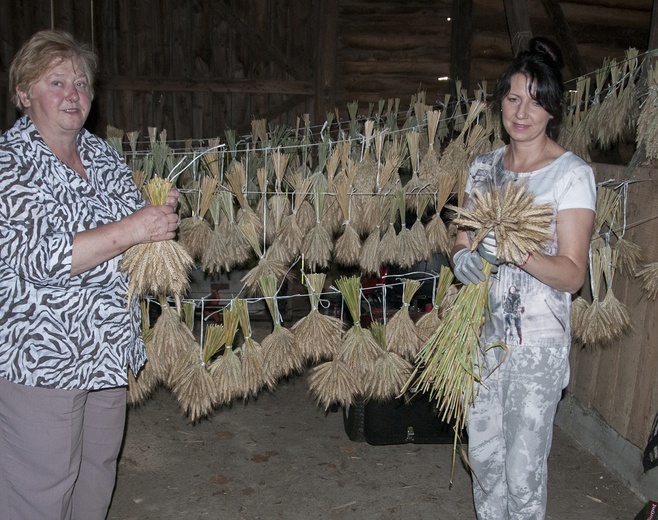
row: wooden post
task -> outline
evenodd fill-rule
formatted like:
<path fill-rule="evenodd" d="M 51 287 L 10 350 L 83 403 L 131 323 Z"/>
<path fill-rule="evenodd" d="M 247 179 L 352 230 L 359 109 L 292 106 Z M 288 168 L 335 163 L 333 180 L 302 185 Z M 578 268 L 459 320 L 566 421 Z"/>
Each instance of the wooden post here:
<path fill-rule="evenodd" d="M 512 48 L 515 57 L 519 52 L 528 49 L 528 43 L 532 37 L 532 32 L 530 22 L 529 13 L 526 0 L 504 0 L 504 4 Z"/>
<path fill-rule="evenodd" d="M 326 119 L 328 113 L 334 110 L 336 97 L 337 38 L 338 0 L 326 0 L 315 4 L 317 8 L 317 56 L 315 74 L 315 99 L 314 116 L 315 124 L 322 124 Z"/>
<path fill-rule="evenodd" d="M 472 41 L 473 27 L 472 17 L 473 11 L 473 0 L 453 0 L 451 12 L 451 41 L 450 64 L 450 76 L 453 82 L 461 79 L 462 87 L 470 90 L 471 43 Z"/>
<path fill-rule="evenodd" d="M 583 75 L 587 72 L 586 66 L 581 56 L 571 30 L 567 22 L 558 0 L 541 0 L 547 14 L 552 20 L 555 27 L 558 43 L 562 49 L 565 62 L 573 77 L 579 77 Z"/>

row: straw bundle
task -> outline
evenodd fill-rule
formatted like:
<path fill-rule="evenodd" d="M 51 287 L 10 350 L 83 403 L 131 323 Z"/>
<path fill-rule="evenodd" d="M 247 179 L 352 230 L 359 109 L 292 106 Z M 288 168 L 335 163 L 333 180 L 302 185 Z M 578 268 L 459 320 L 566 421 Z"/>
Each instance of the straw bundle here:
<path fill-rule="evenodd" d="M 643 284 L 643 288 L 647 293 L 647 297 L 655 300 L 658 293 L 658 262 L 654 262 L 646 265 L 639 271 L 635 275 L 635 277 L 640 278 Z"/>
<path fill-rule="evenodd" d="M 149 360 L 152 364 L 153 373 L 158 380 L 168 385 L 172 384 L 174 369 L 182 355 L 187 351 L 188 347 L 196 341 L 191 331 L 181 319 L 180 315 L 170 306 L 165 298 L 159 297 L 161 313 L 154 325 L 151 341 L 153 346 L 153 352 Z"/>
<path fill-rule="evenodd" d="M 181 363 L 172 382 L 172 392 L 184 413 L 188 416 L 190 422 L 194 424 L 200 419 L 209 415 L 212 411 L 214 405 L 217 401 L 217 389 L 209 368 L 209 359 L 205 351 L 205 344 L 203 351 L 196 342 L 189 346 L 187 352 L 180 358 L 186 362 Z"/>
<path fill-rule="evenodd" d="M 383 220 L 383 215 L 384 211 L 381 204 L 382 198 L 378 195 L 371 197 L 379 203 L 375 205 L 371 205 L 371 210 L 379 222 L 363 243 L 360 251 L 359 264 L 361 273 L 378 275 L 382 266 L 380 258 L 379 250 L 381 238 L 381 223 Z"/>
<path fill-rule="evenodd" d="M 253 339 L 251 325 L 248 310 L 247 301 L 243 299 L 234 299 L 232 304 L 238 316 L 238 320 L 243 334 L 243 343 L 239 350 L 242 372 L 245 399 L 257 395 L 262 388 L 272 389 L 275 385 L 275 380 L 271 378 L 265 369 L 264 351 L 261 345 Z"/>
<path fill-rule="evenodd" d="M 212 201 L 217 184 L 216 180 L 212 177 L 204 176 L 201 181 L 200 186 L 197 187 L 193 186 L 190 204 L 191 212 L 191 216 L 181 219 L 179 229 L 179 242 L 188 252 L 193 259 L 201 259 L 208 245 L 212 235 L 212 229 L 205 216 L 209 209 Z"/>
<path fill-rule="evenodd" d="M 637 266 L 645 262 L 645 257 L 643 249 L 638 245 L 624 238 L 619 238 L 615 244 L 614 248 L 616 253 L 617 263 L 616 268 L 623 274 L 634 274 L 637 270 Z"/>
<path fill-rule="evenodd" d="M 168 295 L 174 297 L 178 302 L 189 286 L 189 271 L 193 265 L 193 260 L 184 248 L 173 240 L 160 241 L 135 245 L 128 249 L 123 255 L 121 262 L 121 269 L 129 275 L 128 302 L 134 297 L 152 295 Z M 148 182 L 145 187 L 145 197 L 151 205 L 164 205 L 172 184 L 169 180 L 155 177 Z"/>
<path fill-rule="evenodd" d="M 308 177 L 297 181 L 293 197 L 292 213 L 284 217 L 281 226 L 276 234 L 271 246 L 270 253 L 273 258 L 285 263 L 291 263 L 299 254 L 303 244 L 304 234 L 299 224 L 298 217 L 298 211 L 302 203 L 306 198 L 311 188 L 312 180 Z"/>
<path fill-rule="evenodd" d="M 264 362 L 266 373 L 275 380 L 289 375 L 294 372 L 301 372 L 304 364 L 304 357 L 292 331 L 282 326 L 282 319 L 276 298 L 277 290 L 277 283 L 275 278 L 271 273 L 262 277 L 258 282 L 273 321 L 273 331 L 263 339 L 262 344 L 264 351 Z"/>
<path fill-rule="evenodd" d="M 324 206 L 325 196 L 321 185 L 315 184 L 313 190 L 314 207 L 316 216 L 316 224 L 304 237 L 301 248 L 301 252 L 309 269 L 313 271 L 319 269 L 327 268 L 331 259 L 333 251 L 334 243 L 330 234 L 323 222 L 321 218 Z"/>
<path fill-rule="evenodd" d="M 130 368 L 128 372 L 128 382 L 127 403 L 131 406 L 139 406 L 150 396 L 157 385 L 159 381 L 149 362 L 149 357 L 152 351 L 152 340 L 153 332 L 150 325 L 148 302 L 145 300 L 140 301 L 141 313 L 141 332 L 147 354 L 147 361 L 137 375 L 135 376 Z"/>
<path fill-rule="evenodd" d="M 427 183 L 431 186 L 438 185 L 439 167 L 439 158 L 434 146 L 436 135 L 441 114 L 441 110 L 428 110 L 426 113 L 428 137 L 428 149 L 420 161 L 419 172 L 419 179 L 423 182 Z"/>
<path fill-rule="evenodd" d="M 204 270 L 210 273 L 219 273 L 223 270 L 228 271 L 232 268 L 234 264 L 233 260 L 229 257 L 229 248 L 227 247 L 226 238 L 229 233 L 228 221 L 221 218 L 222 211 L 221 206 L 222 195 L 217 191 L 214 195 L 210 205 L 209 211 L 212 217 L 213 225 L 211 234 L 201 258 L 201 264 Z"/>
<path fill-rule="evenodd" d="M 644 102 L 637 120 L 637 126 L 636 141 L 639 147 L 644 147 L 645 154 L 647 158 L 652 159 L 658 158 L 658 68 L 654 63 L 647 71 L 648 96 Z"/>
<path fill-rule="evenodd" d="M 446 204 L 451 194 L 456 187 L 454 177 L 448 173 L 440 171 L 437 176 L 435 198 L 434 202 L 435 212 L 425 228 L 430 254 L 435 253 L 441 253 L 448 255 L 452 248 L 452 241 L 449 236 L 447 228 L 441 214 L 443 208 Z"/>
<path fill-rule="evenodd" d="M 294 335 L 296 345 L 304 358 L 314 364 L 324 359 L 330 359 L 335 356 L 341 341 L 343 329 L 343 322 L 338 318 L 320 313 L 318 307 L 326 276 L 324 273 L 304 275 L 305 284 L 308 290 L 311 308 L 310 312 L 295 323 L 291 328 Z"/>
<path fill-rule="evenodd" d="M 274 234 L 278 232 L 282 224 L 284 217 L 291 213 L 291 204 L 287 195 L 282 190 L 283 177 L 288 165 L 290 159 L 290 155 L 275 150 L 272 154 L 272 163 L 275 174 L 275 193 L 269 197 L 268 203 L 271 215 Z"/>
<path fill-rule="evenodd" d="M 322 363 L 311 370 L 309 374 L 309 392 L 316 400 L 319 406 L 323 406 L 326 411 L 334 404 L 345 406 L 353 404 L 354 397 L 358 392 L 358 386 L 355 377 L 347 364 L 338 358 L 334 358 L 333 360 Z"/>
<path fill-rule="evenodd" d="M 525 184 L 507 183 L 499 189 L 486 188 L 473 190 L 469 200 L 470 210 L 449 206 L 460 215 L 452 221 L 456 224 L 474 230 L 473 250 L 492 229 L 495 233 L 498 249 L 497 257 L 516 264 L 522 264 L 529 254 L 537 251 L 537 245 L 545 242 L 551 238 L 551 226 L 554 216 L 554 209 L 548 204 L 538 205 L 534 204 L 534 197 Z"/>
<path fill-rule="evenodd" d="M 238 315 L 233 309 L 228 306 L 223 309 L 223 331 L 222 336 L 224 347 L 222 355 L 216 358 L 210 365 L 210 373 L 216 386 L 216 405 L 222 405 L 230 403 L 235 398 L 244 395 L 244 381 L 241 363 L 240 359 L 233 349 L 233 345 L 238 325 Z M 208 332 L 212 331 L 218 335 L 220 331 L 214 329 L 215 325 L 209 325 Z"/>
<path fill-rule="evenodd" d="M 264 253 L 261 248 L 258 236 L 253 231 L 244 235 L 250 244 L 258 259 L 258 263 L 244 275 L 241 279 L 249 294 L 257 294 L 260 280 L 264 275 L 270 275 L 274 276 L 276 280 L 283 280 L 286 276 L 288 272 L 288 265 L 280 260 L 273 257 L 270 253 L 271 249 L 269 249 Z"/>
<path fill-rule="evenodd" d="M 577 80 L 575 92 L 570 92 L 571 100 L 569 106 L 574 108 L 567 113 L 558 138 L 558 143 L 580 157 L 587 162 L 591 161 L 589 149 L 591 140 L 588 129 L 588 125 L 590 101 L 590 94 L 589 96 L 591 77 L 584 77 Z"/>
<path fill-rule="evenodd" d="M 344 182 L 334 186 L 336 197 L 344 217 L 343 226 L 343 232 L 339 238 L 335 241 L 334 260 L 338 263 L 345 266 L 355 266 L 359 264 L 360 251 L 362 246 L 360 236 L 350 222 L 351 208 L 351 203 L 347 191 L 348 187 Z"/>
<path fill-rule="evenodd" d="M 106 140 L 110 146 L 111 146 L 122 156 L 124 156 L 123 144 L 124 130 L 114 127 L 110 125 L 107 125 L 106 130 Z"/>
<path fill-rule="evenodd" d="M 475 399 L 475 383 L 482 380 L 482 355 L 479 334 L 484 321 L 486 307 L 488 299 L 488 280 L 491 270 L 491 265 L 485 261 L 484 272 L 487 280 L 478 284 L 470 284 L 462 287 L 453 306 L 446 313 L 438 328 L 421 349 L 416 357 L 415 368 L 402 393 L 412 387 L 423 393 L 429 392 L 430 398 L 436 400 L 443 420 L 449 422 L 453 422 L 456 435 L 468 424 L 468 412 Z"/>
<path fill-rule="evenodd" d="M 409 314 L 409 307 L 411 301 L 421 285 L 421 281 L 410 279 L 402 279 L 404 286 L 402 300 L 402 306 L 390 319 L 386 328 L 386 343 L 389 350 L 410 361 L 413 361 L 421 345 L 419 336 L 415 324 Z"/>
<path fill-rule="evenodd" d="M 360 306 L 360 279 L 358 276 L 342 277 L 336 281 L 336 285 L 340 291 L 351 316 L 353 324 L 343 336 L 336 358 L 344 362 L 357 381 L 358 389 L 362 394 L 363 388 L 363 379 L 366 373 L 372 370 L 373 364 L 379 353 L 379 348 L 370 331 L 361 327 L 360 320 L 361 311 Z"/>
<path fill-rule="evenodd" d="M 441 317 L 439 313 L 445 298 L 452 283 L 454 276 L 451 269 L 446 266 L 442 266 L 439 275 L 438 280 L 433 299 L 432 310 L 423 315 L 416 323 L 416 330 L 422 345 L 428 340 L 441 323 Z"/>
<path fill-rule="evenodd" d="M 245 168 L 242 162 L 234 162 L 229 170 L 226 174 L 226 178 L 230 191 L 238 202 L 240 208 L 237 210 L 236 223 L 238 228 L 243 234 L 254 232 L 260 237 L 263 235 L 263 223 L 260 217 L 254 211 L 249 204 L 247 196 L 248 185 L 248 181 Z"/>
<path fill-rule="evenodd" d="M 406 193 L 406 209 L 412 210 L 416 209 L 419 198 L 425 206 L 430 202 L 433 196 L 431 192 L 431 184 L 426 180 L 421 179 L 419 174 L 420 168 L 419 142 L 420 138 L 420 133 L 416 131 L 410 131 L 406 133 L 409 156 L 412 168 L 412 177 L 404 186 Z"/>
<path fill-rule="evenodd" d="M 366 374 L 365 383 L 365 394 L 368 399 L 379 400 L 383 401 L 395 398 L 400 393 L 413 369 L 411 363 L 401 356 L 387 348 L 388 327 L 384 324 L 373 322 L 370 329 L 373 337 L 381 349 L 379 356 L 374 360 L 372 371 Z"/>
<path fill-rule="evenodd" d="M 253 240 L 260 241 L 260 235 L 255 227 L 246 219 L 238 223 L 235 216 L 235 211 L 233 195 L 230 191 L 219 191 L 219 197 L 221 201 L 220 206 L 223 214 L 226 218 L 223 226 L 225 230 L 224 242 L 227 249 L 226 256 L 228 263 L 231 267 L 242 264 L 252 258 L 252 251 L 251 246 Z"/>

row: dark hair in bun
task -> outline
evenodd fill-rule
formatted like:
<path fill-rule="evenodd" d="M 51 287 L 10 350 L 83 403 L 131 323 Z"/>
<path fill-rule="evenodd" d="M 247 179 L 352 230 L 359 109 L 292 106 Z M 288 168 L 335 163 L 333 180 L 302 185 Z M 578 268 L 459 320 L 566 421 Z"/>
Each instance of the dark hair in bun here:
<path fill-rule="evenodd" d="M 564 88 L 561 69 L 565 66 L 560 48 L 549 39 L 537 37 L 530 40 L 529 45 L 529 50 L 520 52 L 509 67 L 503 74 L 497 84 L 495 95 L 495 102 L 499 105 L 504 97 L 509 93 L 511 86 L 511 80 L 512 76 L 519 73 L 528 77 L 533 88 L 532 96 L 552 117 L 547 127 L 547 133 L 553 137 L 561 123 L 564 111 Z"/>

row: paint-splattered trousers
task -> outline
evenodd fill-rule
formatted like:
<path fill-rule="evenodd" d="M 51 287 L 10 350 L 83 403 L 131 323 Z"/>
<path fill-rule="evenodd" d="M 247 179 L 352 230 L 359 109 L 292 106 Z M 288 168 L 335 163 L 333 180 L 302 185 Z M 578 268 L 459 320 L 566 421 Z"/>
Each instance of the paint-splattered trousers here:
<path fill-rule="evenodd" d="M 547 491 L 547 461 L 551 446 L 554 420 L 558 403 L 569 376 L 568 348 L 521 346 L 509 346 L 506 357 L 502 348 L 495 347 L 486 354 L 489 370 L 505 359 L 481 384 L 469 417 L 468 435 L 469 443 L 468 452 L 473 474 L 474 501 L 478 520 L 541 520 L 545 518 Z"/>

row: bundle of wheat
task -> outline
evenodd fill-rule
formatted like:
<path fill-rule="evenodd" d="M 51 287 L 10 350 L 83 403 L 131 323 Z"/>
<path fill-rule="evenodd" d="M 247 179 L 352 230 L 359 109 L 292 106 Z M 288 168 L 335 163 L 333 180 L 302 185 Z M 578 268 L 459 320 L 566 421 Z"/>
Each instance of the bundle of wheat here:
<path fill-rule="evenodd" d="M 354 402 L 354 397 L 358 392 L 358 386 L 355 376 L 345 362 L 337 358 L 335 358 L 330 361 L 319 364 L 310 371 L 308 380 L 309 392 L 316 400 L 318 404 L 328 410 L 332 405 L 336 404 L 344 406 L 350 405 Z"/>
<path fill-rule="evenodd" d="M 179 359 L 185 363 L 179 363 L 171 384 L 172 392 L 184 413 L 188 416 L 189 420 L 194 424 L 200 419 L 209 415 L 217 401 L 217 387 L 209 369 L 211 360 L 221 347 L 221 342 L 209 340 L 207 335 L 203 348 L 196 342 L 190 344 L 187 352 Z M 215 326 L 223 329 L 223 325 Z M 220 334 L 224 333 L 220 329 Z"/>
<path fill-rule="evenodd" d="M 439 160 L 438 151 L 434 146 L 439 122 L 441 115 L 441 110 L 428 110 L 426 114 L 428 138 L 428 149 L 421 159 L 419 167 L 419 177 L 422 182 L 429 184 L 430 190 L 438 184 L 439 168 Z"/>
<path fill-rule="evenodd" d="M 322 184 L 315 183 L 313 187 L 313 201 L 316 217 L 316 223 L 304 237 L 301 248 L 301 253 L 307 264 L 312 271 L 319 269 L 327 268 L 332 256 L 334 244 L 330 233 L 325 226 L 321 216 L 323 212 L 325 197 Z"/>
<path fill-rule="evenodd" d="M 221 335 L 223 346 L 222 355 L 215 358 L 211 364 L 209 370 L 215 384 L 216 392 L 216 405 L 224 405 L 229 403 L 235 398 L 243 396 L 245 392 L 243 373 L 240 359 L 233 348 L 239 320 L 236 312 L 230 305 L 223 309 L 222 315 L 223 321 L 223 331 Z M 212 329 L 217 326 L 210 325 L 207 331 L 220 332 Z"/>
<path fill-rule="evenodd" d="M 413 367 L 409 361 L 395 352 L 391 351 L 388 345 L 388 326 L 382 323 L 372 322 L 370 329 L 373 337 L 381 350 L 379 355 L 375 360 L 371 371 L 365 375 L 365 395 L 367 399 L 379 400 L 383 401 L 392 399 L 399 395 L 412 371 Z"/>
<path fill-rule="evenodd" d="M 134 297 L 153 295 L 166 295 L 174 297 L 178 303 L 189 287 L 189 272 L 193 265 L 193 260 L 184 248 L 174 240 L 167 240 L 154 242 L 138 244 L 130 248 L 125 252 L 121 261 L 121 269 L 129 275 L 128 302 Z M 145 197 L 151 205 L 164 205 L 168 194 L 172 186 L 171 181 L 154 176 L 145 186 Z"/>
<path fill-rule="evenodd" d="M 647 297 L 655 300 L 658 293 L 658 262 L 654 262 L 646 265 L 634 275 L 641 279 L 643 284 L 643 288 L 647 293 Z"/>
<path fill-rule="evenodd" d="M 403 286 L 402 307 L 391 317 L 386 328 L 386 344 L 389 350 L 410 361 L 413 361 L 421 345 L 419 336 L 414 322 L 410 316 L 409 309 L 411 301 L 421 285 L 421 281 L 410 279 L 402 279 Z"/>
<path fill-rule="evenodd" d="M 537 252 L 537 244 L 543 244 L 551 238 L 554 213 L 552 206 L 548 204 L 535 204 L 533 196 L 525 183 L 507 183 L 499 189 L 491 188 L 473 190 L 469 203 L 469 209 L 450 206 L 459 216 L 452 221 L 457 225 L 474 230 L 473 249 L 477 248 L 478 244 L 490 231 L 494 231 L 497 243 L 497 257 L 516 264 L 522 264 L 531 252 Z"/>
<path fill-rule="evenodd" d="M 646 157 L 650 159 L 654 159 L 658 158 L 658 68 L 654 64 L 647 69 L 646 78 L 648 89 L 648 95 L 642 106 L 640 113 L 637 120 L 637 126 L 636 141 L 639 147 L 643 147 Z"/>
<path fill-rule="evenodd" d="M 232 268 L 234 264 L 227 246 L 226 238 L 229 234 L 228 220 L 222 217 L 223 213 L 221 207 L 223 197 L 220 192 L 216 192 L 213 197 L 209 209 L 213 222 L 212 233 L 208 240 L 207 245 L 201 257 L 201 264 L 204 270 L 212 274 L 219 273 L 223 270 L 228 271 Z"/>
<path fill-rule="evenodd" d="M 149 361 L 155 377 L 166 385 L 171 385 L 175 367 L 181 355 L 185 353 L 190 345 L 196 341 L 191 331 L 181 319 L 180 314 L 172 308 L 164 297 L 159 297 L 161 312 L 153 327 L 151 341 L 153 348 Z"/>
<path fill-rule="evenodd" d="M 343 322 L 338 318 L 320 313 L 318 308 L 326 276 L 323 272 L 304 275 L 305 284 L 308 290 L 311 308 L 310 312 L 295 323 L 291 329 L 294 335 L 297 347 L 304 358 L 314 364 L 320 361 L 334 357 L 340 344 L 343 330 Z"/>
<path fill-rule="evenodd" d="M 301 204 L 306 198 L 311 188 L 312 179 L 308 177 L 296 181 L 293 199 L 292 212 L 284 217 L 282 223 L 275 236 L 270 249 L 270 254 L 273 258 L 285 263 L 291 263 L 299 254 L 301 250 L 304 238 L 304 234 L 299 224 L 297 216 Z"/>
<path fill-rule="evenodd" d="M 334 256 L 334 260 L 338 263 L 344 266 L 355 266 L 359 264 L 360 251 L 362 246 L 360 237 L 356 229 L 352 226 L 350 221 L 352 205 L 351 204 L 351 197 L 347 194 L 348 187 L 346 183 L 342 182 L 334 185 L 336 198 L 343 214 L 343 231 L 339 238 L 335 241 Z"/>
<path fill-rule="evenodd" d="M 225 175 L 230 191 L 238 202 L 238 207 L 236 219 L 237 228 L 245 234 L 254 229 L 258 236 L 262 236 L 263 232 L 263 223 L 260 217 L 254 211 L 250 205 L 247 197 L 248 185 L 248 180 L 245 168 L 243 162 L 234 162 Z"/>
<path fill-rule="evenodd" d="M 451 287 L 454 276 L 451 269 L 446 266 L 442 266 L 440 270 L 439 277 L 434 294 L 432 306 L 432 310 L 423 315 L 416 323 L 416 330 L 422 345 L 428 340 L 441 323 L 441 319 L 440 312 L 443 307 L 444 300 L 448 294 Z"/>
<path fill-rule="evenodd" d="M 188 252 L 193 259 L 197 260 L 202 258 L 203 254 L 208 246 L 212 235 L 212 229 L 209 223 L 204 217 L 209 210 L 216 191 L 217 183 L 215 177 L 205 176 L 199 181 L 194 181 L 185 198 L 189 202 L 191 215 L 180 220 L 179 231 L 179 242 Z"/>
<path fill-rule="evenodd" d="M 267 372 L 265 368 L 265 357 L 263 348 L 252 336 L 252 332 L 248 309 L 247 301 L 243 299 L 234 299 L 231 304 L 238 316 L 239 325 L 242 330 L 243 339 L 243 343 L 238 350 L 241 362 L 244 390 L 244 398 L 255 397 L 262 388 L 272 389 L 275 385 L 275 381 Z"/>
<path fill-rule="evenodd" d="M 271 273 L 262 277 L 258 282 L 273 321 L 273 331 L 261 341 L 264 352 L 264 365 L 268 376 L 276 380 L 302 370 L 304 365 L 304 357 L 292 331 L 283 326 L 277 299 L 278 288 L 276 279 Z"/>
<path fill-rule="evenodd" d="M 147 361 L 138 374 L 134 375 L 130 368 L 128 372 L 128 384 L 127 401 L 130 406 L 139 406 L 151 395 L 158 383 L 158 378 L 148 361 L 151 348 L 153 332 L 150 326 L 150 322 L 148 304 L 147 300 L 140 301 L 141 313 L 141 332 L 147 354 Z"/>
<path fill-rule="evenodd" d="M 343 361 L 355 377 L 359 392 L 363 393 L 364 375 L 372 370 L 373 363 L 379 354 L 379 349 L 369 329 L 362 328 L 360 323 L 361 311 L 361 282 L 359 276 L 343 277 L 336 280 L 336 285 L 341 293 L 352 319 L 352 325 L 343 336 L 335 359 Z"/>

